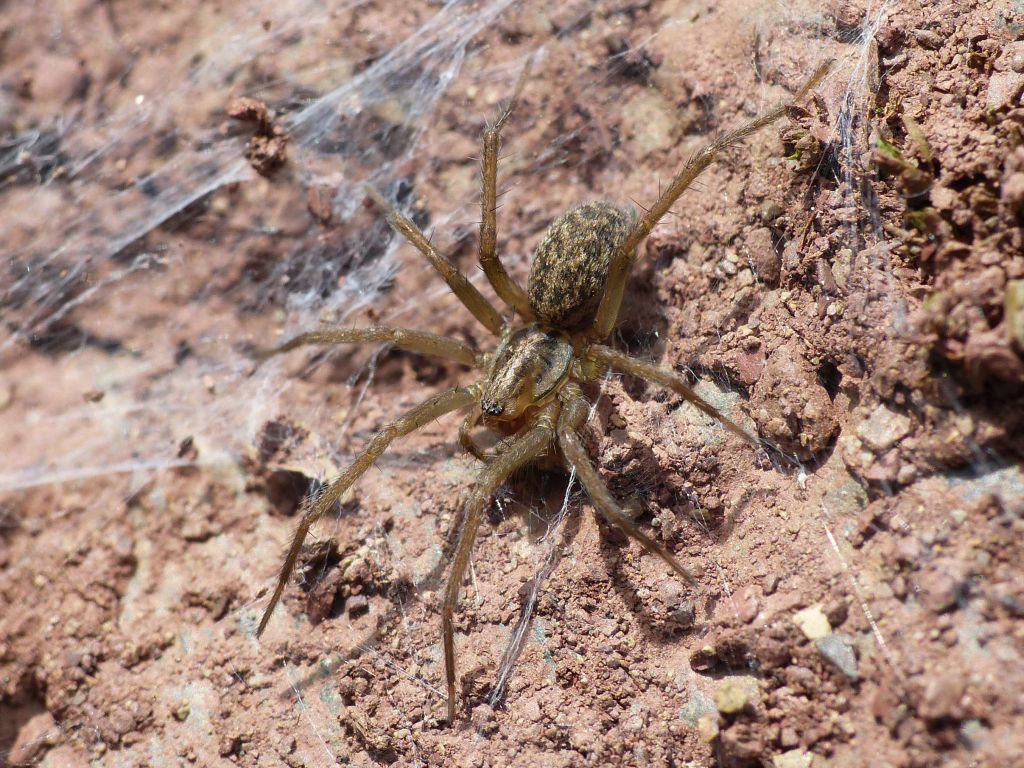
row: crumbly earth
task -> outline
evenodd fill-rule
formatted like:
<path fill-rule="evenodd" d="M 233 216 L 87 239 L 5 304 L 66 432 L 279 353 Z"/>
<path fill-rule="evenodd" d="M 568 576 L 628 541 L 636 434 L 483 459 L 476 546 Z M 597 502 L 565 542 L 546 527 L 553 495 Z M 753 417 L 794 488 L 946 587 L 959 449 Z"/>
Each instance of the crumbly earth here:
<path fill-rule="evenodd" d="M 280 332 L 297 297 L 331 299 L 386 251 L 389 236 L 370 209 L 334 199 L 330 177 L 367 178 L 375 157 L 391 161 L 389 142 L 409 139 L 400 104 L 381 104 L 361 122 L 343 122 L 323 154 L 302 153 L 303 136 L 287 136 L 288 115 L 358 75 L 428 25 L 441 6 L 428 0 L 336 2 L 291 8 L 184 0 L 165 4 L 75 1 L 0 5 L 0 193 L 4 330 L 33 329 L 4 341 L 0 386 L 0 443 L 6 474 L 0 514 L 0 760 L 10 765 L 834 766 L 1015 766 L 1024 752 L 1024 110 L 1024 8 L 1009 0 L 901 0 L 878 13 L 877 3 L 651 0 L 513 4 L 472 38 L 464 66 L 427 118 L 415 165 L 390 166 L 392 189 L 473 276 L 480 127 L 511 89 L 526 54 L 543 49 L 505 136 L 498 243 L 512 273 L 525 283 L 530 253 L 556 215 L 587 198 L 646 201 L 704 140 L 783 98 L 827 55 L 838 62 L 817 97 L 710 168 L 645 245 L 614 345 L 694 375 L 700 392 L 781 448 L 762 457 L 674 397 L 630 378 L 609 380 L 599 394 L 587 441 L 610 487 L 700 580 L 695 590 L 670 577 L 663 564 L 599 524 L 577 489 L 566 525 L 545 537 L 566 487 L 561 475 L 538 471 L 516 480 L 496 502 L 480 537 L 456 624 L 463 695 L 458 723 L 445 726 L 439 613 L 447 548 L 478 464 L 456 448 L 457 417 L 446 417 L 397 445 L 322 524 L 262 641 L 252 635 L 310 477 L 328 478 L 376 428 L 431 392 L 470 378 L 459 366 L 392 351 L 296 352 L 253 373 L 244 353 Z M 381 297 L 345 322 L 392 321 L 488 345 L 489 340 L 407 247 Z M 121 192 L 162 196 L 183 152 L 231 151 L 241 170 L 168 220 L 128 233 Z M 502 657 L 546 553 L 556 556 L 502 701 L 489 703 Z M 233 42 L 276 35 L 276 55 L 231 61 Z M 72 269 L 58 296 L 16 288 L 33 269 L 45 280 Z M 257 129 L 231 122 L 228 106 L 239 97 L 259 98 Z M 138 108 L 146 132 L 113 120 Z M 144 93 L 170 100 L 148 114 Z M 63 249 L 86 255 L 79 274 Z M 46 482 L 17 482 L 35 467 Z M 288 27 L 314 11 L 322 22 Z M 159 169 L 159 183 L 131 186 Z"/>

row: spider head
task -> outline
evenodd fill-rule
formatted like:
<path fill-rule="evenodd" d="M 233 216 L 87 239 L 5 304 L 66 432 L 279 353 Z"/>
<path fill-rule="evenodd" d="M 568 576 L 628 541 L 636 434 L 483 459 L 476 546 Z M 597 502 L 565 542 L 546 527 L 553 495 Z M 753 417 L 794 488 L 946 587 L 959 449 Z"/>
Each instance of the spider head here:
<path fill-rule="evenodd" d="M 486 418 L 505 421 L 517 418 L 528 408 L 552 397 L 568 376 L 573 357 L 571 345 L 566 337 L 556 332 L 543 331 L 535 326 L 527 326 L 514 332 L 503 341 L 496 353 L 481 399 L 481 409 Z"/>

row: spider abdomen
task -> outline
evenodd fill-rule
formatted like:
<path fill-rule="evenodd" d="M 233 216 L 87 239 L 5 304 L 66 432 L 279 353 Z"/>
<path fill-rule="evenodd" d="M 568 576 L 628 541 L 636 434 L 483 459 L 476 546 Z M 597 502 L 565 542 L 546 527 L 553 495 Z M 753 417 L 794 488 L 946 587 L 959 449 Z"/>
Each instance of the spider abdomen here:
<path fill-rule="evenodd" d="M 635 212 L 604 201 L 586 203 L 570 210 L 551 224 L 535 252 L 529 276 L 528 295 L 530 306 L 538 321 L 546 326 L 570 331 L 582 328 L 593 320 L 604 290 L 611 258 L 617 246 L 627 237 L 635 221 Z"/>

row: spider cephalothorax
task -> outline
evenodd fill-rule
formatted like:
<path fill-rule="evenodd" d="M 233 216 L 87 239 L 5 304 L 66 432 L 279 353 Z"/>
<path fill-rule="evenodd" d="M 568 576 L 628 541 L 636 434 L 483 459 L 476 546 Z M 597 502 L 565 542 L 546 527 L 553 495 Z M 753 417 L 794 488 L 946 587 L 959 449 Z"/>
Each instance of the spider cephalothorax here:
<path fill-rule="evenodd" d="M 529 408 L 543 405 L 556 396 L 568 378 L 573 360 L 573 347 L 567 336 L 557 331 L 545 330 L 539 325 L 531 324 L 509 332 L 499 346 L 490 365 L 481 398 L 481 410 L 486 418 L 508 420 L 518 418 Z"/>
<path fill-rule="evenodd" d="M 636 525 L 612 497 L 586 453 L 579 435 L 589 410 L 581 385 L 597 380 L 607 369 L 628 373 L 674 391 L 754 446 L 761 443 L 696 395 L 677 373 L 628 356 L 600 343 L 615 327 L 625 285 L 639 245 L 692 181 L 727 147 L 784 115 L 785 106 L 778 107 L 704 147 L 693 156 L 650 209 L 641 215 L 606 201 L 576 206 L 551 224 L 534 255 L 526 292 L 510 278 L 496 254 L 496 172 L 500 134 L 527 76 L 528 66 L 511 101 L 484 135 L 482 214 L 479 260 L 498 297 L 518 315 L 519 323 L 507 324 L 498 311 L 414 225 L 371 188 L 367 193 L 385 213 L 390 224 L 426 257 L 479 322 L 499 339 L 495 352 L 483 353 L 459 341 L 426 332 L 382 326 L 314 331 L 301 334 L 263 355 L 270 356 L 308 344 L 385 342 L 410 351 L 443 357 L 484 373 L 482 379 L 435 394 L 380 430 L 347 468 L 322 491 L 309 498 L 256 634 L 262 634 L 287 584 L 309 529 L 397 438 L 410 433 L 443 414 L 465 408 L 470 410 L 460 429 L 460 443 L 484 463 L 464 506 L 464 520 L 452 561 L 442 613 L 449 721 L 454 720 L 456 672 L 453 617 L 476 535 L 489 498 L 518 469 L 541 458 L 554 458 L 575 471 L 598 512 L 611 524 L 625 531 L 687 581 L 694 581 L 673 555 Z M 508 435 L 489 450 L 482 450 L 472 438 L 472 428 L 482 419 Z M 829 67 L 826 62 L 795 95 L 799 100 L 820 81 Z"/>

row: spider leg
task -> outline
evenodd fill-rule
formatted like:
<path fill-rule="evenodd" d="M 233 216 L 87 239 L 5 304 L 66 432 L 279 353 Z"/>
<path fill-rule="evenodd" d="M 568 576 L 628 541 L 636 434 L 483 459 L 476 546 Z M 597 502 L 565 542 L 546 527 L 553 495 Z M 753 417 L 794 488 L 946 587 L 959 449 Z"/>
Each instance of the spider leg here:
<path fill-rule="evenodd" d="M 493 124 L 484 132 L 482 163 L 482 195 L 481 199 L 482 213 L 480 232 L 479 253 L 480 264 L 498 296 L 518 313 L 527 322 L 533 321 L 533 314 L 525 291 L 507 273 L 496 252 L 496 206 L 497 167 L 501 131 L 512 112 L 532 68 L 532 59 L 529 59 L 523 69 L 512 97 Z"/>
<path fill-rule="evenodd" d="M 390 226 L 402 235 L 426 257 L 460 300 L 481 324 L 495 335 L 500 336 L 504 328 L 504 323 L 500 315 L 494 307 L 448 258 L 439 253 L 419 228 L 409 219 L 398 211 L 377 191 L 367 185 L 366 190 L 371 200 L 383 211 Z"/>
<path fill-rule="evenodd" d="M 604 339 L 610 334 L 617 320 L 626 281 L 637 256 L 637 248 L 676 201 L 690 185 L 724 150 L 783 116 L 788 105 L 801 100 L 808 92 L 819 84 L 832 65 L 832 60 L 828 60 L 820 66 L 789 102 L 751 120 L 733 131 L 706 145 L 695 153 L 674 178 L 655 203 L 638 218 L 631 232 L 617 248 L 611 259 L 605 290 L 591 330 L 591 338 Z"/>
<path fill-rule="evenodd" d="M 346 329 L 333 328 L 306 332 L 297 335 L 275 348 L 257 351 L 254 356 L 258 361 L 307 345 L 328 345 L 348 343 L 369 343 L 378 342 L 389 343 L 401 349 L 451 360 L 474 368 L 478 362 L 478 353 L 467 345 L 455 340 L 432 333 L 380 325 L 366 327 Z"/>
<path fill-rule="evenodd" d="M 678 394 L 706 414 L 717 420 L 726 428 L 756 448 L 764 448 L 763 442 L 730 419 L 701 397 L 675 372 L 632 357 L 604 345 L 592 344 L 588 349 L 587 353 L 592 359 L 617 371 L 633 375 L 666 388 Z"/>
<path fill-rule="evenodd" d="M 454 612 L 457 606 L 460 588 L 469 562 L 472 550 L 487 502 L 498 489 L 514 472 L 543 454 L 550 446 L 554 438 L 554 416 L 556 405 L 541 414 L 537 425 L 518 436 L 507 445 L 501 455 L 494 458 L 483 467 L 465 503 L 465 518 L 456 547 L 446 588 L 442 616 L 443 639 L 448 697 L 448 720 L 451 724 L 455 719 L 456 704 L 455 691 L 456 667 L 454 637 Z"/>
<path fill-rule="evenodd" d="M 557 431 L 559 446 L 565 459 L 575 472 L 597 510 L 609 524 L 613 525 L 635 539 L 649 552 L 660 558 L 674 571 L 688 583 L 695 586 L 696 580 L 667 549 L 641 530 L 614 499 L 588 456 L 577 431 L 586 417 L 588 406 L 576 389 L 576 393 L 568 392 L 565 405 L 559 420 Z"/>
<path fill-rule="evenodd" d="M 460 426 L 459 435 L 460 444 L 468 452 L 481 461 L 487 462 L 504 453 L 510 445 L 516 441 L 518 434 L 511 435 L 498 440 L 488 449 L 483 448 L 470 433 L 478 424 L 482 414 L 479 406 L 468 414 L 466 418 Z"/>
<path fill-rule="evenodd" d="M 407 435 L 444 414 L 471 404 L 479 399 L 479 385 L 449 389 L 430 397 L 378 431 L 347 468 L 330 483 L 322 492 L 313 497 L 308 497 L 303 506 L 303 512 L 280 572 L 275 590 L 265 610 L 256 633 L 257 638 L 263 633 L 292 573 L 309 529 L 382 454 L 395 439 Z"/>
<path fill-rule="evenodd" d="M 481 448 L 471 434 L 472 429 L 479 423 L 482 413 L 478 405 L 468 414 L 460 426 L 459 433 L 459 437 L 460 443 L 465 450 L 481 461 L 487 461 L 488 457 L 485 449 Z"/>

